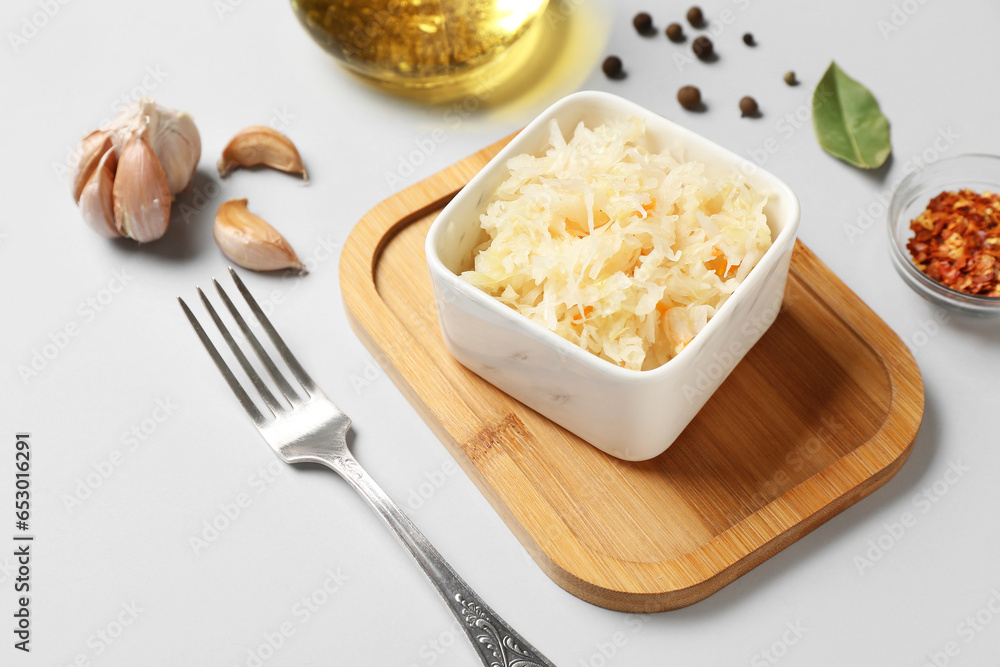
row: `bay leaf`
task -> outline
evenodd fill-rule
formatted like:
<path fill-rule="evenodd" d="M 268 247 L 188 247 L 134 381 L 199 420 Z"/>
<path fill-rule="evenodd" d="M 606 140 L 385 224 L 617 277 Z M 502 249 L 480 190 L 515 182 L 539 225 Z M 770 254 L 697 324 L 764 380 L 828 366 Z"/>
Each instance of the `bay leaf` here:
<path fill-rule="evenodd" d="M 821 147 L 832 155 L 853 165 L 865 169 L 879 168 L 886 160 L 891 152 L 891 143 L 888 119 L 883 114 L 875 98 L 866 87 L 843 72 L 834 61 L 829 67 L 817 85 L 812 98 L 812 113 L 814 133 Z"/>

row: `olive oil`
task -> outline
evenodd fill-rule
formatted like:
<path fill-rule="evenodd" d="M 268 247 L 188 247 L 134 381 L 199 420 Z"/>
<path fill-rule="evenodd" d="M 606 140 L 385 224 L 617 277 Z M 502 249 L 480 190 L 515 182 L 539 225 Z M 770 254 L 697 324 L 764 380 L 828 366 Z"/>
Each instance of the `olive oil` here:
<path fill-rule="evenodd" d="M 292 6 L 301 23 L 317 42 L 354 71 L 375 81 L 382 86 L 402 92 L 433 91 L 445 97 L 473 91 L 480 85 L 494 86 L 511 76 L 529 57 L 542 21 L 535 21 L 545 10 L 548 0 L 292 0 Z"/>

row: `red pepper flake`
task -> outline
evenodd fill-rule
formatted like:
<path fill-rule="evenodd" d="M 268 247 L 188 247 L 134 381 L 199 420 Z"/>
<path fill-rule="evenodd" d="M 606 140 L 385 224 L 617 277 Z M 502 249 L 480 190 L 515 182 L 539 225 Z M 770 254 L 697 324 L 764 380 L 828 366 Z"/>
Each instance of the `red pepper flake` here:
<path fill-rule="evenodd" d="M 1000 298 L 1000 195 L 988 192 L 978 193 L 966 188 L 956 192 L 946 191 L 933 198 L 922 213 L 909 224 L 914 236 L 906 243 L 915 265 L 928 276 L 948 287 L 965 293 Z"/>

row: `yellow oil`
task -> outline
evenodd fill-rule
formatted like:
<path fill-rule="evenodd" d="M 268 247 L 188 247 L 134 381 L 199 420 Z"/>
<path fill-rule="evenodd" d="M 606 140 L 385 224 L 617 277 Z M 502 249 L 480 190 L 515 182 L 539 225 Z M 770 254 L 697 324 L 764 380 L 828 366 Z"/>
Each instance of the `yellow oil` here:
<path fill-rule="evenodd" d="M 444 97 L 472 92 L 487 77 L 493 86 L 506 79 L 527 61 L 537 43 L 540 30 L 538 18 L 545 10 L 548 0 L 292 0 L 292 6 L 301 23 L 318 43 L 354 71 L 375 81 L 381 86 L 399 91 L 433 91 Z"/>

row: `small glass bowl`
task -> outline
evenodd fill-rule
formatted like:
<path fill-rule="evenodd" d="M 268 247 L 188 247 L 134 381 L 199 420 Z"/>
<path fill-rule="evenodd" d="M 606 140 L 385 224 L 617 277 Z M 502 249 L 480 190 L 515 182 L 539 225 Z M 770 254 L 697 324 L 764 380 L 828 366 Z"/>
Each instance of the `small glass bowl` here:
<path fill-rule="evenodd" d="M 904 281 L 921 296 L 940 306 L 974 314 L 1000 316 L 1000 298 L 965 293 L 948 287 L 928 276 L 915 265 L 906 244 L 913 234 L 910 228 L 911 221 L 924 211 L 931 199 L 942 192 L 963 189 L 1000 193 L 1000 157 L 982 154 L 968 154 L 940 160 L 905 177 L 893 193 L 888 212 L 888 227 L 893 264 Z"/>

